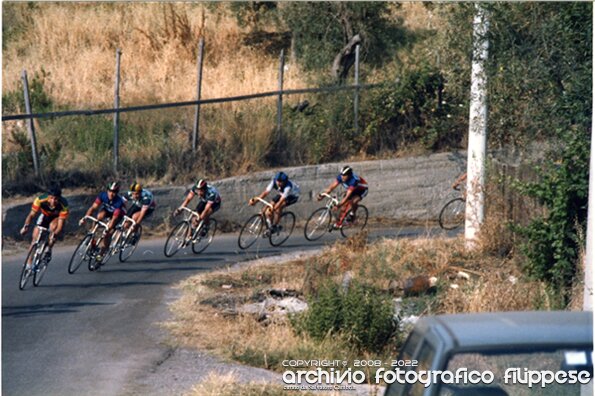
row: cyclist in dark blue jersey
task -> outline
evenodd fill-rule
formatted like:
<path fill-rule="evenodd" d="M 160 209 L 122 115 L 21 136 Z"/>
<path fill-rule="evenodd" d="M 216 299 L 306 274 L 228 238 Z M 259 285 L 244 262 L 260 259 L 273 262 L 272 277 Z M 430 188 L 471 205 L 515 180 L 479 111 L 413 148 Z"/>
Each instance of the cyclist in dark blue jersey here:
<path fill-rule="evenodd" d="M 110 243 L 112 234 L 121 217 L 126 214 L 125 205 L 125 201 L 122 196 L 119 195 L 120 186 L 118 182 L 112 182 L 107 185 L 106 191 L 102 191 L 96 198 L 92 205 L 85 214 L 87 216 L 91 216 L 94 212 L 98 210 L 97 219 L 101 221 L 108 221 L 108 225 L 107 234 L 103 241 L 97 260 L 100 262 Z M 79 220 L 79 225 L 83 224 L 85 220 L 84 217 Z"/>

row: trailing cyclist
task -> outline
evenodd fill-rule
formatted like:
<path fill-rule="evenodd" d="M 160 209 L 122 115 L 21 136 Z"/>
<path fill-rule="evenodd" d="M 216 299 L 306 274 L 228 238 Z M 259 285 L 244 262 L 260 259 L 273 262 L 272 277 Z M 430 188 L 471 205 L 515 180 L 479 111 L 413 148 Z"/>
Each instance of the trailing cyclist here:
<path fill-rule="evenodd" d="M 329 186 L 324 193 L 328 194 L 341 184 L 344 187 L 346 191 L 343 199 L 339 202 L 338 206 L 343 208 L 338 220 L 333 227 L 337 228 L 341 228 L 344 220 L 353 221 L 359 202 L 368 194 L 368 184 L 363 178 L 354 173 L 352 168 L 349 166 L 344 166 L 339 174 L 336 178 Z M 322 193 L 317 196 L 319 202 L 323 197 Z"/>
<path fill-rule="evenodd" d="M 179 208 L 174 211 L 174 216 L 177 216 L 181 212 L 183 207 L 186 207 L 191 200 L 196 196 L 198 196 L 199 200 L 195 210 L 200 215 L 199 218 L 193 217 L 193 227 L 197 227 L 199 225 L 199 221 L 203 221 L 203 224 L 208 225 L 210 216 L 221 208 L 221 197 L 217 189 L 213 186 L 207 183 L 207 179 L 200 179 L 190 190 L 187 194 L 185 199 Z M 206 226 L 200 231 L 201 237 L 207 235 L 208 229 Z"/>
<path fill-rule="evenodd" d="M 300 188 L 296 183 L 291 181 L 286 173 L 282 172 L 278 172 L 271 180 L 263 192 L 257 198 L 264 199 L 272 190 L 276 190 L 279 193 L 272 199 L 273 207 L 272 220 L 270 210 L 264 212 L 272 223 L 272 227 L 271 232 L 276 232 L 278 229 L 278 225 L 283 208 L 294 204 L 299 200 L 300 192 Z M 251 206 L 257 202 L 256 196 L 248 201 Z"/>
<path fill-rule="evenodd" d="M 123 197 L 119 195 L 120 185 L 118 182 L 112 182 L 107 185 L 106 191 L 102 191 L 96 198 L 93 204 L 87 211 L 85 216 L 91 216 L 92 213 L 98 210 L 97 219 L 100 221 L 109 221 L 107 231 L 106 237 L 103 239 L 101 248 L 96 260 L 99 264 L 103 259 L 103 257 L 109 246 L 113 232 L 121 217 L 126 214 L 125 201 Z M 79 225 L 83 225 L 85 221 L 84 217 L 79 220 Z"/>
<path fill-rule="evenodd" d="M 124 197 L 125 202 L 130 202 L 130 206 L 128 207 L 127 214 L 130 217 L 136 222 L 136 225 L 140 225 L 142 221 L 153 213 L 156 207 L 156 202 L 152 193 L 148 189 L 143 189 L 142 185 L 137 182 L 133 182 L 130 186 L 129 190 Z"/>
<path fill-rule="evenodd" d="M 30 213 L 26 218 L 23 226 L 20 231 L 21 235 L 25 235 L 30 227 L 35 216 L 40 213 L 35 224 L 45 228 L 49 228 L 50 232 L 48 243 L 48 248 L 45 259 L 49 262 L 51 259 L 51 250 L 57 238 L 61 233 L 65 222 L 69 215 L 68 203 L 66 199 L 62 196 L 60 186 L 52 186 L 46 193 L 35 198 L 32 205 Z M 40 231 L 36 226 L 32 233 L 32 240 L 31 249 L 36 240 Z M 27 264 L 27 268 L 30 269 L 32 256 Z"/>

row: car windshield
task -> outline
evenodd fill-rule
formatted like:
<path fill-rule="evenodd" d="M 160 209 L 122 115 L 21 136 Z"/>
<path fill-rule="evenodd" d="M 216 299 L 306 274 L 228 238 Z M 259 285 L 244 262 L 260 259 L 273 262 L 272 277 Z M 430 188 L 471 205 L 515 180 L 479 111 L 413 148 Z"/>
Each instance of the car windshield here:
<path fill-rule="evenodd" d="M 491 353 L 460 353 L 453 356 L 449 362 L 446 371 L 454 373 L 463 368 L 468 374 L 473 370 L 493 373 L 493 383 L 465 384 L 460 383 L 452 384 L 442 384 L 438 394 L 442 396 L 451 395 L 467 395 L 471 391 L 476 394 L 528 396 L 533 395 L 581 395 L 581 384 L 575 379 L 573 384 L 559 384 L 554 380 L 542 387 L 541 379 L 549 381 L 545 375 L 538 379 L 537 374 L 529 374 L 529 370 L 544 372 L 561 373 L 560 376 L 568 376 L 572 370 L 589 370 L 592 376 L 592 352 L 586 349 L 567 349 L 551 351 Z M 526 380 L 531 380 L 537 383 L 530 387 Z M 592 382 L 589 389 L 592 393 Z"/>

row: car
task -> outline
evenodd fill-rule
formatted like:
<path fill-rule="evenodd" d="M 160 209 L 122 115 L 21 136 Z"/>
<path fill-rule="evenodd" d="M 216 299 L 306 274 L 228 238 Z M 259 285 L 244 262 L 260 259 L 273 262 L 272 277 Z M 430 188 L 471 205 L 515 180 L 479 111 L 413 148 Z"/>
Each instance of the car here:
<path fill-rule="evenodd" d="M 387 385 L 384 396 L 412 395 L 416 396 L 507 395 L 592 395 L 593 353 L 593 312 L 549 311 L 531 311 L 444 315 L 423 317 L 419 319 L 404 344 L 390 372 L 381 373 Z"/>

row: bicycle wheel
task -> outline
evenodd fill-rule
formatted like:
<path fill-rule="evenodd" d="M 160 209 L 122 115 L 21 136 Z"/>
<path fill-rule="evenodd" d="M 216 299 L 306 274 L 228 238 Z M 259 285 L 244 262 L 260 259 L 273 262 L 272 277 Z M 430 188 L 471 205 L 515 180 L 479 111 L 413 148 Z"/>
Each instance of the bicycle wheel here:
<path fill-rule="evenodd" d="M 81 264 L 90 259 L 89 254 L 89 249 L 92 236 L 88 233 L 79 244 L 75 250 L 71 258 L 68 268 L 68 273 L 73 274 L 81 265 Z"/>
<path fill-rule="evenodd" d="M 441 211 L 439 215 L 439 226 L 445 230 L 452 230 L 457 228 L 463 224 L 465 220 L 465 200 L 459 197 L 451 200 L 445 204 Z"/>
<path fill-rule="evenodd" d="M 141 238 L 142 234 L 142 226 L 137 224 L 136 229 L 132 232 L 128 233 L 126 237 L 122 243 L 119 252 L 119 262 L 125 262 L 133 254 Z"/>
<path fill-rule="evenodd" d="M 281 245 L 288 239 L 292 232 L 294 228 L 295 224 L 295 215 L 291 212 L 285 212 L 281 214 L 279 222 L 275 231 L 270 233 L 269 238 L 271 245 L 276 247 Z"/>
<path fill-rule="evenodd" d="M 246 249 L 255 243 L 261 233 L 263 226 L 263 217 L 259 214 L 255 214 L 246 221 L 240 232 L 238 240 L 238 244 L 241 249 Z"/>
<path fill-rule="evenodd" d="M 22 269 L 20 278 L 19 287 L 20 290 L 24 290 L 30 276 L 31 276 L 32 271 L 31 269 L 27 269 L 27 264 L 29 260 L 30 257 L 35 254 L 36 249 L 36 245 L 34 245 L 30 250 L 26 258 Z M 33 265 L 34 259 L 33 261 L 32 259 L 32 267 Z M 34 256 L 33 259 L 35 258 Z"/>
<path fill-rule="evenodd" d="M 33 284 L 35 287 L 39 286 L 44 275 L 47 269 L 49 263 L 45 257 L 47 250 L 47 246 L 45 243 L 40 250 L 35 258 L 37 262 L 37 271 L 34 272 L 33 280 Z"/>
<path fill-rule="evenodd" d="M 164 253 L 166 257 L 171 257 L 179 251 L 183 247 L 187 234 L 190 224 L 186 221 L 182 221 L 176 225 L 169 235 L 166 241 L 164 248 Z"/>
<path fill-rule="evenodd" d="M 368 218 L 368 209 L 363 205 L 358 205 L 355 214 L 352 219 L 349 219 L 349 215 L 344 219 L 343 224 L 341 228 L 341 233 L 345 238 L 353 236 L 363 230 L 367 224 Z"/>
<path fill-rule="evenodd" d="M 211 243 L 215 235 L 217 226 L 217 220 L 210 218 L 205 232 L 205 224 L 198 233 L 204 233 L 204 235 L 199 235 L 192 243 L 192 249 L 195 254 L 198 254 L 205 250 Z"/>
<path fill-rule="evenodd" d="M 307 221 L 306 225 L 304 229 L 304 235 L 307 240 L 311 241 L 315 241 L 321 238 L 329 229 L 332 217 L 330 211 L 325 207 L 318 209 L 311 214 Z"/>

